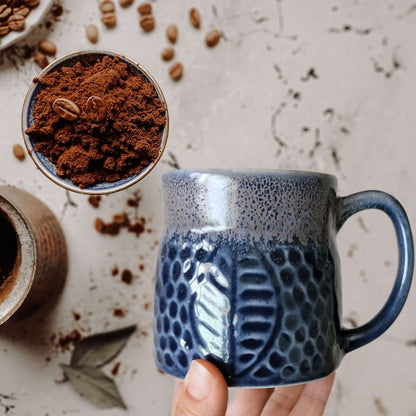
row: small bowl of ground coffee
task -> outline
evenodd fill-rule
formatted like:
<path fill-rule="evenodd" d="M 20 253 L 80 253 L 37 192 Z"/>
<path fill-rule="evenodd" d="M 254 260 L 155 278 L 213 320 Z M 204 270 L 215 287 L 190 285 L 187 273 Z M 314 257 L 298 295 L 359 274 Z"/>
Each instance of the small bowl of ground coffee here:
<path fill-rule="evenodd" d="M 29 154 L 39 169 L 51 180 L 68 190 L 86 194 L 107 194 L 122 190 L 136 183 L 149 173 L 159 160 L 165 147 L 168 135 L 168 111 L 162 91 L 155 80 L 142 66 L 123 56 L 106 51 L 85 51 L 68 55 L 53 62 L 43 70 L 30 86 L 23 105 L 22 118 L 22 127 L 24 139 Z"/>

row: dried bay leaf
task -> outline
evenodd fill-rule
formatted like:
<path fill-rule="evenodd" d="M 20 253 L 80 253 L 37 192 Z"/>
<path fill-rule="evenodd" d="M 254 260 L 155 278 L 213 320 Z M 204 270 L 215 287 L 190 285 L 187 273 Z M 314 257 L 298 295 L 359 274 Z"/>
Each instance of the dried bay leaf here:
<path fill-rule="evenodd" d="M 136 329 L 135 325 L 112 331 L 101 333 L 83 338 L 75 347 L 72 354 L 70 364 L 71 367 L 100 367 L 112 360 L 122 349 L 131 335 Z"/>
<path fill-rule="evenodd" d="M 104 374 L 101 369 L 90 367 L 81 366 L 79 367 L 74 367 L 66 365 L 61 365 L 65 375 L 78 393 L 95 405 L 102 408 L 120 407 L 125 409 L 127 408 L 122 398 L 114 381 Z"/>

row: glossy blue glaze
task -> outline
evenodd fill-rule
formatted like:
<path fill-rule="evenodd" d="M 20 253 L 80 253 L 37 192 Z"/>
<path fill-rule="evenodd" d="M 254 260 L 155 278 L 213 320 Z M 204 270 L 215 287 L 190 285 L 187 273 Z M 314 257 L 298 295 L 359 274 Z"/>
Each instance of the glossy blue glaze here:
<path fill-rule="evenodd" d="M 165 224 L 157 268 L 154 309 L 154 332 L 155 360 L 160 369 L 177 377 L 184 377 L 191 361 L 199 357 L 210 360 L 220 368 L 230 386 L 275 386 L 305 382 L 328 375 L 338 367 L 345 353 L 375 339 L 391 324 L 403 306 L 411 281 L 413 262 L 413 249 L 409 224 L 403 210 L 393 198 L 377 191 L 360 193 L 346 198 L 336 197 L 336 180 L 333 176 L 304 172 L 278 171 L 174 171 L 163 176 L 163 187 Z M 385 306 L 373 321 L 357 329 L 348 331 L 341 327 L 341 291 L 340 270 L 335 238 L 338 230 L 346 219 L 355 212 L 369 208 L 383 209 L 392 219 L 398 233 L 401 261 L 395 286 Z"/>

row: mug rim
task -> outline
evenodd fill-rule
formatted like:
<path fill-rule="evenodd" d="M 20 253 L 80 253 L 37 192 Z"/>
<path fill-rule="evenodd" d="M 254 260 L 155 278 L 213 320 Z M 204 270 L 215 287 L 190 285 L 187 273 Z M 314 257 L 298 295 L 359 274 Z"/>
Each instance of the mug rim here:
<path fill-rule="evenodd" d="M 283 169 L 256 169 L 250 168 L 246 169 L 242 168 L 232 168 L 228 169 L 216 168 L 191 168 L 189 169 L 180 169 L 172 170 L 163 174 L 162 177 L 187 176 L 192 176 L 201 174 L 245 177 L 249 176 L 254 177 L 262 175 L 265 176 L 286 176 L 313 177 L 330 179 L 337 182 L 337 178 L 335 175 L 328 173 L 314 171 Z"/>

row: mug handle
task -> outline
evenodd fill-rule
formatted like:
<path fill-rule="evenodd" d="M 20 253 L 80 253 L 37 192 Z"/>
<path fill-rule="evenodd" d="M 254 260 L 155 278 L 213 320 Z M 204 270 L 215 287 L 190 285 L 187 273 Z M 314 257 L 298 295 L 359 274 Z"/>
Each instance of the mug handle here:
<path fill-rule="evenodd" d="M 373 191 L 360 192 L 344 197 L 337 198 L 336 230 L 338 231 L 347 219 L 352 215 L 360 211 L 368 209 L 377 209 L 386 213 L 390 218 L 394 226 L 396 234 L 398 246 L 398 269 L 393 288 L 386 302 L 379 312 L 368 323 L 353 329 L 342 329 L 344 343 L 343 348 L 346 353 L 365 345 L 377 338 L 390 327 L 399 314 L 406 300 L 411 284 L 413 272 L 414 258 L 413 240 L 410 225 L 406 214 L 402 206 L 395 198 L 388 194 L 381 191 Z"/>

